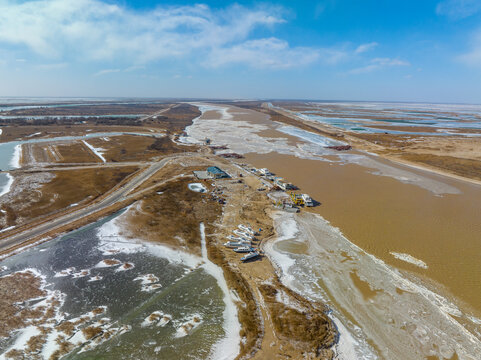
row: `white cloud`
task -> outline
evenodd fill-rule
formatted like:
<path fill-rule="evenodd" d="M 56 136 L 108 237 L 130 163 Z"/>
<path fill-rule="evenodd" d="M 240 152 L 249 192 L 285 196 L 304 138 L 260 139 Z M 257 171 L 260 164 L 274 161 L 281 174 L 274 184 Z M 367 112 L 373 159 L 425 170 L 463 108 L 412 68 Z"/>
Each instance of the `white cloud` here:
<path fill-rule="evenodd" d="M 105 70 L 101 70 L 94 74 L 94 76 L 99 76 L 108 74 L 113 73 L 117 73 L 121 71 L 120 69 L 103 69 Z"/>
<path fill-rule="evenodd" d="M 57 69 L 64 68 L 68 66 L 68 64 L 63 62 L 64 63 L 56 63 L 42 64 L 35 66 L 37 69 L 44 70 L 52 70 Z"/>
<path fill-rule="evenodd" d="M 378 46 L 378 43 L 376 42 L 370 42 L 372 43 L 367 43 L 359 45 L 354 52 L 356 54 L 360 54 L 369 51 Z"/>
<path fill-rule="evenodd" d="M 275 25 L 284 23 L 283 8 L 268 5 L 249 7 L 233 5 L 223 9 L 212 9 L 205 5 L 179 6 L 160 6 L 150 10 L 138 11 L 126 7 L 105 2 L 107 0 L 30 0 L 19 2 L 12 0 L 0 0 L 0 51 L 3 44 L 14 45 L 22 50 L 29 49 L 35 56 L 55 62 L 88 61 L 98 61 L 120 64 L 130 63 L 135 65 L 121 71 L 126 72 L 141 69 L 144 64 L 165 59 L 176 60 L 186 58 L 211 67 L 215 67 L 235 63 L 261 68 L 267 67 L 284 68 L 306 65 L 318 60 L 333 64 L 347 55 L 342 50 L 308 47 L 293 47 L 285 41 L 274 37 L 266 38 L 253 38 L 254 31 L 260 28 L 272 29 Z M 96 76 L 108 73 L 101 70 Z M 112 65 L 116 70 L 123 65 Z"/>
<path fill-rule="evenodd" d="M 446 16 L 454 20 L 462 19 L 473 15 L 480 11 L 481 11 L 481 0 L 446 0 L 439 2 L 436 8 L 436 14 Z"/>
<path fill-rule="evenodd" d="M 470 65 L 477 66 L 481 66 L 481 29 L 480 29 L 473 39 L 472 44 L 470 51 L 466 53 L 459 56 L 458 59 L 459 60 L 464 63 Z"/>
<path fill-rule="evenodd" d="M 229 47 L 214 49 L 209 56 L 206 65 L 212 67 L 217 67 L 234 63 L 244 63 L 256 68 L 271 68 L 280 69 L 309 64 L 319 60 L 329 63 L 333 63 L 338 61 L 344 56 L 344 52 L 326 49 L 317 49 L 301 47 L 290 47 L 288 43 L 282 40 L 275 38 L 265 38 L 263 39 L 251 40 Z"/>
<path fill-rule="evenodd" d="M 115 68 L 111 69 L 105 69 L 101 70 L 94 74 L 94 76 L 99 76 L 108 74 L 113 73 L 117 73 L 122 72 L 126 73 L 127 72 L 132 72 L 145 69 L 147 67 L 143 66 L 133 65 L 135 66 L 131 66 L 124 69 Z"/>
<path fill-rule="evenodd" d="M 213 68 L 233 64 L 241 64 L 256 68 L 270 68 L 283 69 L 307 65 L 317 62 L 333 64 L 357 54 L 364 53 L 376 47 L 377 43 L 373 42 L 362 44 L 355 49 L 311 47 L 296 47 L 274 36 L 259 38 L 254 37 L 257 29 L 273 30 L 274 26 L 284 23 L 284 8 L 268 5 L 249 7 L 234 5 L 221 9 L 213 9 L 205 5 L 179 6 L 161 6 L 148 10 L 136 10 L 102 0 L 28 0 L 24 1 L 0 0 L 0 52 L 2 47 L 20 49 L 24 55 L 26 50 L 30 52 L 29 62 L 60 64 L 82 61 L 99 62 L 110 68 L 97 72 L 95 76 L 116 72 L 129 72 L 143 69 L 147 63 L 163 60 L 177 61 L 185 59 Z M 331 4 L 331 0 L 319 2 L 320 7 Z M 387 66 L 374 62 L 371 67 Z"/>
<path fill-rule="evenodd" d="M 80 55 L 90 60 L 114 60 L 120 57 L 140 64 L 160 59 L 184 56 L 188 54 L 218 48 L 233 42 L 244 41 L 258 26 L 269 27 L 284 22 L 279 7 L 260 7 L 249 9 L 235 4 L 227 9 L 214 11 L 205 5 L 158 7 L 150 11 L 136 11 L 116 5 L 112 5 L 98 0 L 46 0 L 19 2 L 11 0 L 0 0 L 0 42 L 23 46 L 44 57 L 59 58 L 72 57 Z"/>
<path fill-rule="evenodd" d="M 135 66 L 131 66 L 123 70 L 123 72 L 131 72 L 139 70 L 141 70 L 145 69 L 145 66 L 133 65 Z"/>
<path fill-rule="evenodd" d="M 403 60 L 390 58 L 374 58 L 366 66 L 350 70 L 348 73 L 351 74 L 359 74 L 372 72 L 380 69 L 388 67 L 405 66 L 410 66 L 409 62 Z"/>

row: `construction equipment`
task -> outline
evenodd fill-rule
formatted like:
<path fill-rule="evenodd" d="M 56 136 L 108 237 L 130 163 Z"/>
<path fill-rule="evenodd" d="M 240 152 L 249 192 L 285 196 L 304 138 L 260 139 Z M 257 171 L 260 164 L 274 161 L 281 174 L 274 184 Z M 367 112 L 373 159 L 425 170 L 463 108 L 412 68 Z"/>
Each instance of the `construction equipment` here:
<path fill-rule="evenodd" d="M 305 204 L 305 202 L 302 196 L 303 195 L 296 194 L 292 192 L 290 192 L 290 194 L 293 204 L 297 205 L 298 206 L 304 206 Z"/>

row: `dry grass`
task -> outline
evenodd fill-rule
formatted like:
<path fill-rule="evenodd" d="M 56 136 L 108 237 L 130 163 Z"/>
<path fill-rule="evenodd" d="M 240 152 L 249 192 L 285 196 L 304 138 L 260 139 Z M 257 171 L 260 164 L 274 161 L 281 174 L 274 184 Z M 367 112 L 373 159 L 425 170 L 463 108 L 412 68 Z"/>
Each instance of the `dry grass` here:
<path fill-rule="evenodd" d="M 238 314 L 242 327 L 241 335 L 246 341 L 241 344 L 241 357 L 251 354 L 258 345 L 258 340 L 262 333 L 261 316 L 251 286 L 238 270 L 233 269 L 218 243 L 210 240 L 211 236 L 217 229 L 214 224 L 222 213 L 222 207 L 216 202 L 210 200 L 208 195 L 197 193 L 188 189 L 187 185 L 190 181 L 186 179 L 180 179 L 159 187 L 149 195 L 144 197 L 138 209 L 129 217 L 129 232 L 143 238 L 164 243 L 178 248 L 182 248 L 196 254 L 200 254 L 200 240 L 199 223 L 204 222 L 208 239 L 207 243 L 209 259 L 222 268 L 229 287 L 235 291 L 241 300 L 243 305 L 238 307 Z M 252 209 L 252 216 L 256 216 L 256 209 Z M 243 210 L 248 211 L 249 206 L 245 206 Z M 157 195 L 157 191 L 162 193 Z"/>
<path fill-rule="evenodd" d="M 182 174 L 187 175 L 193 175 L 192 171 L 200 170 L 204 170 L 213 163 L 207 162 L 197 161 L 198 165 L 193 165 L 186 161 L 188 159 L 182 159 L 182 161 L 178 161 L 172 162 L 167 164 L 163 167 L 146 181 L 134 190 L 138 191 L 152 187 L 165 181 L 166 179 L 170 179 L 174 177 Z M 197 179 L 192 179 L 191 182 L 197 182 Z"/>
<path fill-rule="evenodd" d="M 238 318 L 241 325 L 241 330 L 240 335 L 245 341 L 241 343 L 241 347 L 238 359 L 248 358 L 255 352 L 259 345 L 259 340 L 263 333 L 261 319 L 261 314 L 251 287 L 246 279 L 239 271 L 232 268 L 225 256 L 224 252 L 215 244 L 208 242 L 208 254 L 210 260 L 223 269 L 224 276 L 230 289 L 234 290 L 241 301 L 242 305 L 237 307 L 238 313 Z"/>
<path fill-rule="evenodd" d="M 43 108 L 20 109 L 9 111 L 7 114 L 11 116 L 43 116 L 47 115 L 63 117 L 71 115 L 86 116 L 109 115 L 126 115 L 151 114 L 164 109 L 170 105 L 169 103 L 155 104 L 151 104 L 147 103 L 143 104 L 108 104 L 96 103 L 98 104 L 87 106 L 83 105 L 78 107 L 74 105 L 70 106 Z"/>
<path fill-rule="evenodd" d="M 31 353 L 36 353 L 40 352 L 44 344 L 47 337 L 46 335 L 42 335 L 32 336 L 27 342 L 27 347 L 26 352 Z"/>
<path fill-rule="evenodd" d="M 23 145 L 22 159 L 23 165 L 35 164 L 37 162 L 62 163 L 99 163 L 100 159 L 81 141 L 73 141 L 66 143 L 67 142 L 39 143 L 32 143 Z"/>
<path fill-rule="evenodd" d="M 31 218 L 46 214 L 56 210 L 63 209 L 73 203 L 77 203 L 89 198 L 94 199 L 100 196 L 115 186 L 128 176 L 139 169 L 136 167 L 123 167 L 121 168 L 105 168 L 87 169 L 67 171 L 59 171 L 55 173 L 55 178 L 51 181 L 43 186 L 41 190 L 42 196 L 28 216 Z M 51 202 L 54 197 L 55 199 L 54 203 Z M 39 212 L 36 208 L 41 208 Z M 59 194 L 58 198 L 55 194 Z"/>
<path fill-rule="evenodd" d="M 95 315 L 99 315 L 105 312 L 105 309 L 103 307 L 99 307 L 93 310 L 92 311 L 93 314 Z"/>
<path fill-rule="evenodd" d="M 428 154 L 405 154 L 401 156 L 401 158 L 408 161 L 423 164 L 435 168 L 443 170 L 456 175 L 472 179 L 481 180 L 481 161 L 477 160 L 465 159 L 448 156 L 440 156 Z"/>
<path fill-rule="evenodd" d="M 238 315 L 241 326 L 241 336 L 243 340 L 238 359 L 247 359 L 252 357 L 261 346 L 263 333 L 262 316 L 254 287 L 258 286 L 258 282 L 252 279 L 252 274 L 256 274 L 256 267 L 259 267 L 264 274 L 274 274 L 273 268 L 268 264 L 262 266 L 254 264 L 246 264 L 244 268 L 238 269 L 234 264 L 238 264 L 238 255 L 222 246 L 224 236 L 228 233 L 218 232 L 217 237 L 218 241 L 211 241 L 207 242 L 209 257 L 213 262 L 222 267 L 227 284 L 233 290 L 241 300 L 241 304 L 238 308 Z M 253 188 L 242 183 L 224 182 L 225 186 L 224 194 L 229 205 L 233 205 L 232 210 L 225 211 L 222 221 L 222 227 L 228 230 L 235 228 L 240 223 L 249 224 L 254 228 L 263 228 L 261 240 L 273 235 L 272 221 L 266 211 L 267 202 L 265 195 L 258 192 Z"/>
<path fill-rule="evenodd" d="M 148 120 L 145 123 L 146 126 L 156 127 L 160 127 L 166 130 L 171 134 L 179 134 L 183 132 L 186 127 L 192 124 L 192 120 L 197 117 L 201 115 L 201 113 L 197 107 L 187 104 L 179 104 L 158 116 L 157 118 Z"/>
<path fill-rule="evenodd" d="M 315 356 L 326 355 L 326 350 L 330 348 L 335 342 L 337 333 L 332 322 L 324 312 L 322 307 L 318 308 L 314 307 L 311 303 L 298 295 L 292 292 L 277 281 L 276 280 L 275 286 L 267 284 L 262 284 L 259 288 L 270 313 L 270 316 L 278 336 L 288 341 L 301 352 L 315 354 Z M 289 306 L 282 302 L 276 301 L 279 291 L 283 291 L 283 296 L 288 298 L 290 304 L 294 304 L 295 307 Z"/>
<path fill-rule="evenodd" d="M 120 263 L 120 261 L 115 259 L 107 259 L 103 260 L 104 263 L 109 266 L 119 265 Z"/>
<path fill-rule="evenodd" d="M 57 326 L 56 327 L 57 331 L 61 331 L 62 332 L 68 336 L 72 336 L 74 334 L 75 328 L 75 324 L 69 321 L 65 321 L 63 322 Z"/>
<path fill-rule="evenodd" d="M 158 138 L 151 136 L 122 135 L 122 136 L 109 137 L 110 141 L 105 141 L 103 138 L 89 139 L 88 143 L 94 146 L 105 150 L 103 154 L 104 158 L 109 162 L 142 161 L 148 161 L 176 153 L 180 153 L 194 150 L 190 147 L 177 145 L 168 137 L 164 137 Z"/>
<path fill-rule="evenodd" d="M 363 140 L 376 145 L 384 147 L 386 151 L 403 149 L 406 147 L 413 145 L 412 138 L 414 136 L 408 135 L 378 134 L 370 134 L 350 133 L 349 135 L 354 138 Z"/>
<path fill-rule="evenodd" d="M 13 125 L 2 127 L 3 131 L 0 137 L 0 142 L 5 142 L 23 139 L 47 138 L 63 136 L 78 136 L 90 133 L 103 132 L 136 132 L 143 131 L 147 133 L 147 129 L 138 126 L 106 125 L 84 124 L 80 124 L 76 125 L 27 125 L 25 126 Z M 38 132 L 42 133 L 34 137 L 27 137 Z"/>
<path fill-rule="evenodd" d="M 18 304 L 30 299 L 46 295 L 46 293 L 40 289 L 41 280 L 29 271 L 15 273 L 10 276 L 0 277 L 0 325 L 0 337 L 7 337 L 10 331 L 24 327 L 27 320 L 42 317 L 43 313 L 40 311 L 36 312 L 21 308 Z"/>
<path fill-rule="evenodd" d="M 83 142 L 79 141 L 75 141 L 67 144 L 61 144 L 54 146 L 61 158 L 58 162 L 63 163 L 85 163 L 83 162 L 91 163 L 102 162 Z"/>
<path fill-rule="evenodd" d="M 200 255 L 200 237 L 199 222 L 207 224 L 214 222 L 222 211 L 221 207 L 217 202 L 209 201 L 207 195 L 194 192 L 188 189 L 189 179 L 179 179 L 160 186 L 151 194 L 138 203 L 138 209 L 129 217 L 129 230 L 135 234 L 141 234 L 141 237 L 151 241 L 160 242 L 185 249 Z"/>
<path fill-rule="evenodd" d="M 82 328 L 82 332 L 86 339 L 89 340 L 98 335 L 102 333 L 102 331 L 103 331 L 101 327 L 91 326 L 90 326 L 83 329 Z"/>
<path fill-rule="evenodd" d="M 6 225 L 10 226 L 35 219 L 42 216 L 46 216 L 65 209 L 72 204 L 93 200 L 111 189 L 128 176 L 139 169 L 136 167 L 122 167 L 120 168 L 102 168 L 61 171 L 54 172 L 55 177 L 47 183 L 43 184 L 39 190 L 31 189 L 27 189 L 22 192 L 21 196 L 17 196 L 8 203 L 4 203 L 0 208 L 7 213 L 0 216 L 6 216 Z"/>
<path fill-rule="evenodd" d="M 155 152 L 148 149 L 155 141 L 155 137 L 149 136 L 121 135 L 123 136 L 117 136 L 109 137 L 110 141 L 106 141 L 102 138 L 87 139 L 88 143 L 95 147 L 104 149 L 103 156 L 108 162 L 139 161 L 144 160 L 150 160 L 154 157 L 160 155 Z"/>

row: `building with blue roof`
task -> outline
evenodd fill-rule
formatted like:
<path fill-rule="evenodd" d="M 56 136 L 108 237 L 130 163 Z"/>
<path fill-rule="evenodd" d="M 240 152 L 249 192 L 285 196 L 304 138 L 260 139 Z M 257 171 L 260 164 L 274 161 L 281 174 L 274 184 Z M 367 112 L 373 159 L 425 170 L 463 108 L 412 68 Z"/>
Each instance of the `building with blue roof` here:
<path fill-rule="evenodd" d="M 230 178 L 230 177 L 226 172 L 215 166 L 212 166 L 207 168 L 207 171 L 210 176 L 215 179 Z"/>

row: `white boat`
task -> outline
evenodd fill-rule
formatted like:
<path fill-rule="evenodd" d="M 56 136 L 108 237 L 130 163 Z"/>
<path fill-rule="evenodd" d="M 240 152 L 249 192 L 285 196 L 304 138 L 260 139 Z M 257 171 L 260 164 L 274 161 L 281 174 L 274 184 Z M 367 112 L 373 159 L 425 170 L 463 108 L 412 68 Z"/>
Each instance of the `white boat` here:
<path fill-rule="evenodd" d="M 248 253 L 254 251 L 254 249 L 250 246 L 244 246 L 236 248 L 233 250 L 238 253 Z"/>
<path fill-rule="evenodd" d="M 233 233 L 241 237 L 243 237 L 248 239 L 252 239 L 253 237 L 253 235 L 249 234 L 246 232 L 241 231 L 237 229 L 236 229 L 232 231 L 234 232 Z"/>
<path fill-rule="evenodd" d="M 236 242 L 230 241 L 225 243 L 224 242 L 224 246 L 228 247 L 229 248 L 235 248 L 247 246 L 249 246 L 252 244 L 249 242 Z"/>
<path fill-rule="evenodd" d="M 260 256 L 259 252 L 255 251 L 249 253 L 240 259 L 241 261 L 245 262 L 252 259 L 256 258 Z"/>
<path fill-rule="evenodd" d="M 273 175 L 267 168 L 263 168 L 258 170 L 260 174 L 261 175 L 265 176 L 269 175 Z"/>
<path fill-rule="evenodd" d="M 246 241 L 250 241 L 250 240 L 243 237 L 231 235 L 228 235 L 226 238 L 231 241 L 237 241 L 235 242 Z"/>
<path fill-rule="evenodd" d="M 314 205 L 312 198 L 307 194 L 302 194 L 301 196 L 304 201 L 305 205 L 305 206 L 309 207 L 313 207 Z"/>
<path fill-rule="evenodd" d="M 239 226 L 238 224 L 238 228 L 242 231 L 252 235 L 253 237 L 255 234 L 255 233 L 252 229 L 251 227 L 243 225 L 244 224 L 240 224 Z"/>

